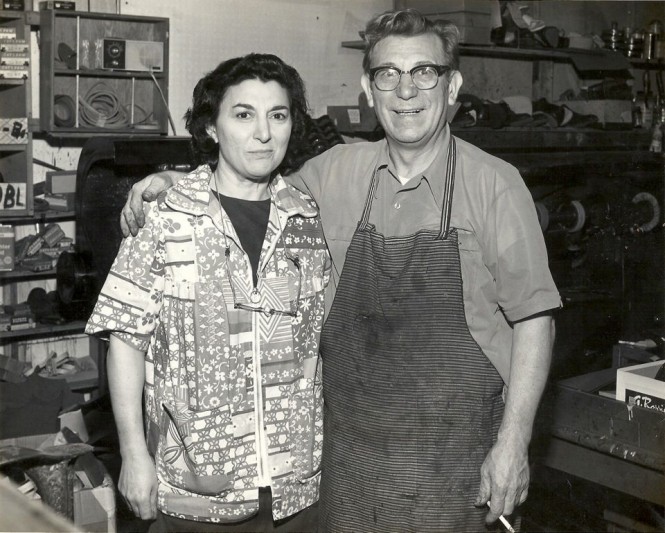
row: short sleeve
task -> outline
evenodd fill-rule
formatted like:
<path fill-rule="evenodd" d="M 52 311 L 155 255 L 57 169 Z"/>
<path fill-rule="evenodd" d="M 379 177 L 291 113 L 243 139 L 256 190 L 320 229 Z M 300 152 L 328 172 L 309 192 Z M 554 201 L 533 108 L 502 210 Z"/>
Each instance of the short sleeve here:
<path fill-rule="evenodd" d="M 96 304 L 86 326 L 86 334 L 112 333 L 128 344 L 144 352 L 148 349 L 150 338 L 157 324 L 162 301 L 164 282 L 164 243 L 162 236 L 159 209 L 156 202 L 151 204 L 145 225 L 135 237 L 130 236 L 124 239 L 98 297 Z"/>
<path fill-rule="evenodd" d="M 498 303 L 509 321 L 515 322 L 546 311 L 560 307 L 561 301 L 549 268 L 547 251 L 532 197 L 527 187 L 519 177 L 497 196 L 488 213 L 488 227 L 493 229 L 484 236 L 486 249 L 494 250 L 490 255 L 490 268 L 496 280 Z"/>

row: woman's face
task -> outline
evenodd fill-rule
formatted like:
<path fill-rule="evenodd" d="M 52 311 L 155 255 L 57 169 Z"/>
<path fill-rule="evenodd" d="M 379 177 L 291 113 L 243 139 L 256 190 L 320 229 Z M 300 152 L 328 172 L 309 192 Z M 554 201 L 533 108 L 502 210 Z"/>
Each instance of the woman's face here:
<path fill-rule="evenodd" d="M 287 90 L 274 80 L 266 82 L 251 78 L 228 88 L 219 108 L 219 113 L 215 123 L 208 128 L 208 132 L 215 141 L 219 143 L 219 162 L 222 172 L 230 172 L 239 178 L 260 182 L 268 179 L 273 171 L 281 164 L 287 149 L 292 127 L 292 121 Z"/>

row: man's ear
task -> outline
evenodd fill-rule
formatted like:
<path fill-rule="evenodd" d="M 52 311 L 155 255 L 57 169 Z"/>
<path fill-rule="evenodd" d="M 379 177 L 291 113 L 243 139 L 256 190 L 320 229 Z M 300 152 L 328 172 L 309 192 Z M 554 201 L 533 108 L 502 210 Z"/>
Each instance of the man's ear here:
<path fill-rule="evenodd" d="M 457 97 L 463 83 L 463 78 L 461 72 L 455 70 L 448 84 L 448 104 L 452 106 L 456 103 Z"/>
<path fill-rule="evenodd" d="M 372 90 L 371 89 L 371 82 L 367 73 L 364 73 L 361 77 L 361 85 L 364 92 L 367 98 L 367 102 L 370 107 L 374 107 Z"/>

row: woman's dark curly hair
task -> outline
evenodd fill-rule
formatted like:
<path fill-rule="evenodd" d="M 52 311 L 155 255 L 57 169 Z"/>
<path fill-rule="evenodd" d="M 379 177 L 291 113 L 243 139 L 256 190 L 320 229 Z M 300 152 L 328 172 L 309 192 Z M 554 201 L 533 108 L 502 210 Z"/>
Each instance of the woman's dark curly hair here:
<path fill-rule="evenodd" d="M 220 105 L 228 89 L 246 80 L 257 79 L 264 82 L 276 81 L 288 92 L 292 122 L 292 132 L 284 159 L 276 171 L 285 174 L 296 170 L 305 162 L 305 153 L 309 151 L 307 139 L 310 121 L 304 83 L 298 72 L 275 55 L 251 53 L 247 55 L 227 60 L 221 63 L 198 82 L 193 92 L 192 107 L 185 112 L 186 127 L 192 137 L 191 142 L 194 156 L 198 164 L 208 163 L 214 170 L 218 164 L 219 151 L 218 144 L 207 134 L 207 128 L 217 120 Z"/>

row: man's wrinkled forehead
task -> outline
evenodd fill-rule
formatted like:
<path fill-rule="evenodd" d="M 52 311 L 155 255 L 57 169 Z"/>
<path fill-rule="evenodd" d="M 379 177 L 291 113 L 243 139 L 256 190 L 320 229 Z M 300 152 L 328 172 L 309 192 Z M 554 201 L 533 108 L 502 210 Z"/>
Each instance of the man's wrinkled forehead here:
<path fill-rule="evenodd" d="M 438 35 L 429 33 L 413 36 L 390 35 L 377 42 L 370 54 L 370 67 L 382 65 L 408 67 L 426 63 L 447 64 L 442 42 Z"/>

